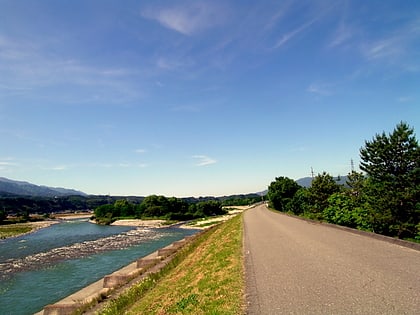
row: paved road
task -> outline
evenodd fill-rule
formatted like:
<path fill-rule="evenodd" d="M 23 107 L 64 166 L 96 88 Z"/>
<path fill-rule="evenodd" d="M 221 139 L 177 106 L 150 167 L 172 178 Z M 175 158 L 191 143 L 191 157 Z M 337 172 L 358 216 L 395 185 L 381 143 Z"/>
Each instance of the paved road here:
<path fill-rule="evenodd" d="M 248 308 L 248 314 L 364 314 L 420 314 L 420 251 L 393 244 L 380 240 L 301 220 L 267 210 L 264 205 L 244 212 L 244 239 Z"/>

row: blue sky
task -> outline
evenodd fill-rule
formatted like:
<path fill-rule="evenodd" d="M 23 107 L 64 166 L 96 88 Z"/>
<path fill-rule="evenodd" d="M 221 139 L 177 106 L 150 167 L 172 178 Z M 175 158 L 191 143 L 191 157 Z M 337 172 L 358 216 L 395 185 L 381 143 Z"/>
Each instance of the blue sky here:
<path fill-rule="evenodd" d="M 312 167 L 315 173 L 327 172 L 333 175 L 346 175 L 350 170 L 350 159 L 358 166 L 360 148 L 378 132 L 391 132 L 399 121 L 406 121 L 418 134 L 420 127 L 420 1 L 414 1 L 161 1 L 35 1 L 0 0 L 0 176 L 45 185 L 78 189 L 90 194 L 191 196 L 224 195 L 262 191 L 279 175 L 296 179 L 309 176 Z"/>

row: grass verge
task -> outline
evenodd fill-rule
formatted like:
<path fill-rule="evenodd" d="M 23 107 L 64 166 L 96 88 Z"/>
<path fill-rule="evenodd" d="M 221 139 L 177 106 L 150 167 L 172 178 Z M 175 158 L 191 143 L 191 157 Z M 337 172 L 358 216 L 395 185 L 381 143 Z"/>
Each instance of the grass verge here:
<path fill-rule="evenodd" d="M 242 250 L 242 215 L 238 215 L 200 236 L 192 243 L 179 252 L 172 262 L 159 273 L 153 275 L 141 283 L 134 286 L 107 305 L 99 314 L 103 315 L 122 314 L 215 314 L 244 314 L 244 276 Z"/>

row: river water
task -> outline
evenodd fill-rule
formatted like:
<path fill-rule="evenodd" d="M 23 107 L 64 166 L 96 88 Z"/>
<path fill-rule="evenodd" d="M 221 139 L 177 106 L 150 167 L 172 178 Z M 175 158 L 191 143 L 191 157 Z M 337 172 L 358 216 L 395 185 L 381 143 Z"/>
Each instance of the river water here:
<path fill-rule="evenodd" d="M 73 220 L 62 222 L 23 236 L 0 240 L 0 315 L 21 315 L 32 314 L 42 309 L 45 305 L 53 303 L 71 294 L 130 263 L 159 249 L 196 232 L 192 230 L 176 228 L 162 228 L 158 229 L 115 226 L 102 226 L 89 223 L 85 220 Z"/>

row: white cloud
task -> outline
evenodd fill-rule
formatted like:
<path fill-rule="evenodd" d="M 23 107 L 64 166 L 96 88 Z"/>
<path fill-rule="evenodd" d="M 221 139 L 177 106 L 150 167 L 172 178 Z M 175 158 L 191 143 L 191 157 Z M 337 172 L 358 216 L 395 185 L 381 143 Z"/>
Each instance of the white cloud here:
<path fill-rule="evenodd" d="M 144 149 L 138 148 L 140 149 L 136 149 L 135 152 L 141 154 L 148 152 L 146 151 L 148 150 Z"/>
<path fill-rule="evenodd" d="M 142 11 L 142 16 L 149 19 L 155 20 L 165 27 L 185 35 L 194 35 L 204 30 L 215 26 L 221 23 L 224 15 L 222 10 L 216 6 L 212 2 L 196 1 L 192 1 L 182 5 L 164 8 L 149 8 Z"/>
<path fill-rule="evenodd" d="M 191 157 L 197 160 L 196 166 L 205 166 L 217 163 L 217 161 L 212 158 L 209 157 L 205 155 L 195 155 Z"/>

